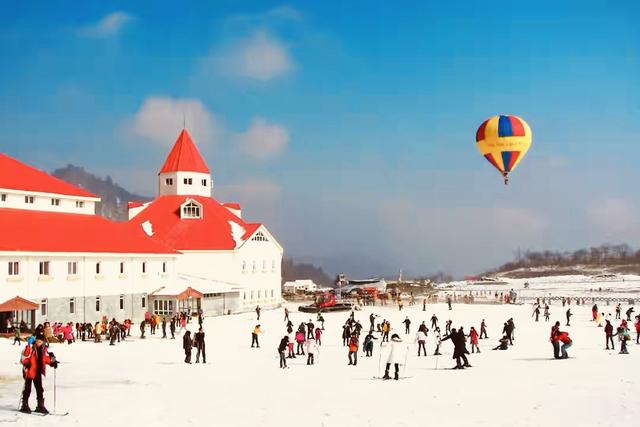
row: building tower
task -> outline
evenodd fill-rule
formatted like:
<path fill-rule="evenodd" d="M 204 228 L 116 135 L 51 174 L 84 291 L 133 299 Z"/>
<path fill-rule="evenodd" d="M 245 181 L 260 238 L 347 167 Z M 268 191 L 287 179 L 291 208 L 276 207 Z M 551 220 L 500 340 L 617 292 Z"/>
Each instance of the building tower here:
<path fill-rule="evenodd" d="M 158 193 L 160 196 L 171 195 L 188 195 L 212 197 L 213 183 L 209 169 L 194 143 L 190 135 L 187 130 L 183 128 L 180 133 L 173 147 L 158 174 Z"/>

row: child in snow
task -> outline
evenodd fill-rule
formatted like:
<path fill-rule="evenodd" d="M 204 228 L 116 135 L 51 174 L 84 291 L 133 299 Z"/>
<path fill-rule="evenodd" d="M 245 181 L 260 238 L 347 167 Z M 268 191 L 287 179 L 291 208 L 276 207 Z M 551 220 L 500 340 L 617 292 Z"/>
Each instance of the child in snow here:
<path fill-rule="evenodd" d="M 349 341 L 349 347 L 348 345 L 349 351 L 348 355 L 349 361 L 349 365 L 357 366 L 357 353 L 359 346 L 358 337 L 356 333 L 353 333 Z"/>
<path fill-rule="evenodd" d="M 472 353 L 474 353 L 476 349 L 479 354 L 480 350 L 478 346 L 478 334 L 473 325 L 470 329 L 469 337 L 470 339 L 472 349 Z"/>
<path fill-rule="evenodd" d="M 306 342 L 307 355 L 308 355 L 307 361 L 307 365 L 313 365 L 314 363 L 314 354 L 318 352 L 319 350 L 314 339 L 315 338 L 308 338 Z"/>
<path fill-rule="evenodd" d="M 315 330 L 315 340 L 318 346 L 322 345 L 321 344 L 321 342 L 322 330 L 318 326 Z"/>
<path fill-rule="evenodd" d="M 288 337 L 287 346 L 288 350 L 288 354 L 287 358 L 294 358 L 296 357 L 294 353 L 294 341 L 295 336 L 290 334 Z"/>

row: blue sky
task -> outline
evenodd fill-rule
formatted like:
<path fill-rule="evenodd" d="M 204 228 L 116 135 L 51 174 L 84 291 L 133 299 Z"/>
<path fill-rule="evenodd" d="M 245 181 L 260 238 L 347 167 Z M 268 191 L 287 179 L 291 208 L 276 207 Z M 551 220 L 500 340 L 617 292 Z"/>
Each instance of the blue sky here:
<path fill-rule="evenodd" d="M 287 255 L 320 263 L 332 272 L 369 275 L 403 270 L 415 274 L 444 270 L 459 275 L 480 271 L 510 259 L 516 249 L 569 249 L 623 240 L 636 247 L 640 234 L 640 200 L 635 188 L 640 176 L 636 163 L 640 122 L 640 5 L 631 1 L 508 2 L 498 7 L 480 1 L 438 2 L 393 5 L 388 2 L 190 2 L 188 6 L 170 2 L 95 2 L 70 5 L 64 1 L 5 5 L 0 26 L 0 151 L 48 171 L 72 162 L 105 176 L 136 192 L 154 195 L 155 175 L 185 119 L 213 173 L 218 199 L 242 202 L 245 218 L 265 222 L 283 244 Z M 525 117 L 533 131 L 533 146 L 505 189 L 498 174 L 475 150 L 474 133 L 481 121 L 500 112 Z"/>

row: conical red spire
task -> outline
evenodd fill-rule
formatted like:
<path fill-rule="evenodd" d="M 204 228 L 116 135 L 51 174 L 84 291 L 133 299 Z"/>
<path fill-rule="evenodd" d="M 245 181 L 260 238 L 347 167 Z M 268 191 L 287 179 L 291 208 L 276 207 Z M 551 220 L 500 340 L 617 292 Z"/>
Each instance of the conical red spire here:
<path fill-rule="evenodd" d="M 159 173 L 160 174 L 170 172 L 196 172 L 210 174 L 208 167 L 199 152 L 186 129 L 183 128 Z"/>

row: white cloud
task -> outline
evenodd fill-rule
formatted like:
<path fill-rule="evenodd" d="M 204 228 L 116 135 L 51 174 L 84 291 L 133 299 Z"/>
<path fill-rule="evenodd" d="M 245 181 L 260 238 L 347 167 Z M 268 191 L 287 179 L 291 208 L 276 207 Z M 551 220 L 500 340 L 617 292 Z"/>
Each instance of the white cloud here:
<path fill-rule="evenodd" d="M 198 99 L 176 99 L 165 97 L 148 97 L 144 101 L 127 129 L 130 134 L 150 140 L 164 147 L 170 147 L 185 122 L 188 130 L 199 146 L 214 143 L 221 129 L 221 126 L 215 116 Z"/>
<path fill-rule="evenodd" d="M 233 77 L 248 78 L 261 81 L 267 81 L 285 75 L 293 69 L 293 61 L 290 55 L 289 48 L 280 40 L 263 30 L 258 30 L 250 37 L 233 42 L 213 52 L 204 62 L 205 69 L 212 67 L 221 74 Z"/>
<path fill-rule="evenodd" d="M 242 150 L 252 157 L 263 160 L 273 157 L 277 155 L 284 150 L 289 140 L 289 136 L 287 131 L 283 126 L 272 123 L 268 123 L 264 118 L 258 117 L 253 119 L 252 123 L 247 131 L 235 137 L 239 143 Z"/>
<path fill-rule="evenodd" d="M 104 38 L 118 35 L 127 23 L 133 19 L 131 15 L 122 11 L 116 11 L 105 16 L 97 22 L 91 25 L 85 26 L 79 29 L 78 33 L 83 36 L 89 37 Z"/>

